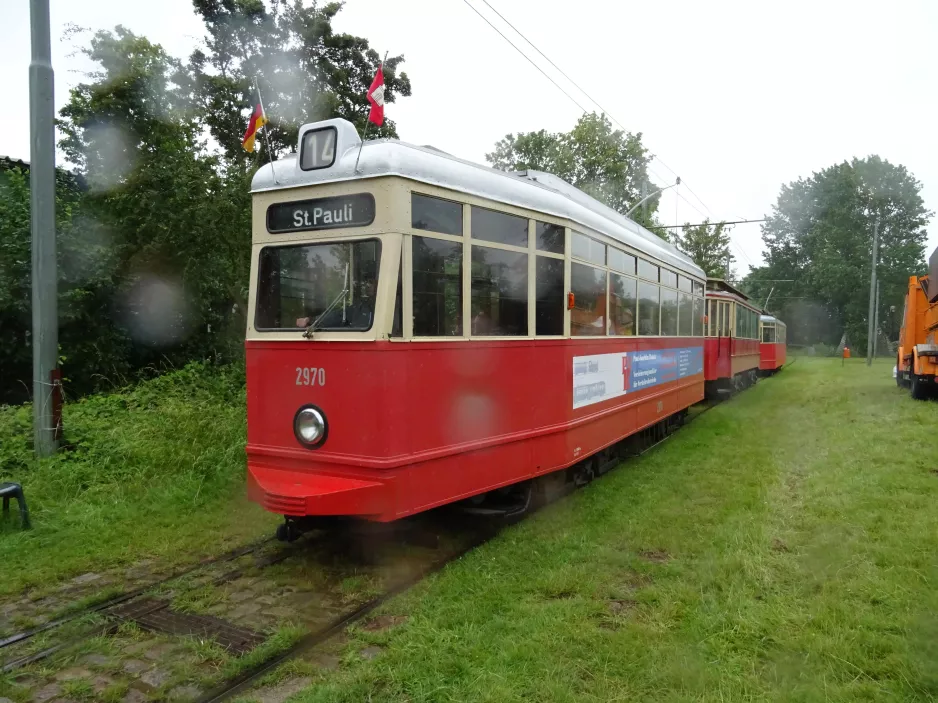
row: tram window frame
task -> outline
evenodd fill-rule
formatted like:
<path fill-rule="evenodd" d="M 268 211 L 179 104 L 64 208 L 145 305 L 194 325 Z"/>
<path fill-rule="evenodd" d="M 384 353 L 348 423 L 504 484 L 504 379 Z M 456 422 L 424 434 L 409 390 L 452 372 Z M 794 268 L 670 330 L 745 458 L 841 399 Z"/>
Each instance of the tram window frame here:
<path fill-rule="evenodd" d="M 607 245 L 599 240 L 576 231 L 571 231 L 571 258 L 575 258 L 595 266 L 606 266 Z"/>
<path fill-rule="evenodd" d="M 570 332 L 570 337 L 582 337 L 607 336 L 607 309 L 608 271 L 604 268 L 573 261 L 570 270 L 570 289 L 574 297 L 574 307 L 571 311 Z M 584 277 L 587 271 L 592 272 L 593 277 L 592 286 L 596 293 L 592 297 L 592 311 L 578 306 L 580 302 L 591 297 L 590 292 L 584 289 L 578 291 L 577 286 L 581 283 L 578 279 Z M 575 321 L 577 310 L 583 310 L 594 316 L 598 310 L 600 315 L 587 324 L 582 324 Z M 597 282 L 596 274 L 602 274 L 602 283 Z M 599 300 L 603 302 L 600 310 L 599 306 Z"/>
<path fill-rule="evenodd" d="M 648 281 L 652 281 L 657 284 L 659 281 L 659 275 L 660 267 L 639 256 L 637 263 L 637 277 Z"/>
<path fill-rule="evenodd" d="M 255 296 L 254 330 L 258 332 L 292 332 L 305 329 L 298 325 L 283 326 L 283 314 L 282 275 L 275 282 L 270 275 L 272 271 L 265 269 L 265 257 L 278 256 L 278 271 L 283 271 L 282 264 L 279 260 L 282 252 L 290 250 L 318 247 L 327 247 L 346 244 L 351 248 L 357 245 L 374 244 L 374 275 L 370 282 L 374 289 L 372 304 L 370 309 L 368 326 L 328 326 L 316 327 L 317 331 L 333 333 L 360 333 L 372 331 L 376 322 L 377 304 L 377 294 L 381 273 L 381 261 L 384 243 L 381 238 L 371 237 L 362 239 L 349 239 L 331 240 L 263 246 L 258 254 L 258 285 Z M 275 290 L 279 301 L 280 308 L 275 317 L 281 322 L 280 326 L 261 326 L 262 316 L 269 314 L 267 308 L 271 302 L 264 299 L 265 291 Z M 349 307 L 355 306 L 355 289 L 366 281 L 355 282 L 352 267 L 347 265 L 351 280 L 344 284 L 350 289 L 347 293 L 350 301 Z M 354 261 L 354 257 L 349 253 L 350 261 Z M 330 300 L 336 296 L 327 294 Z M 363 295 L 360 290 L 358 298 Z"/>
<path fill-rule="evenodd" d="M 535 229 L 535 249 L 539 252 L 543 252 L 557 254 L 561 255 L 565 254 L 565 243 L 566 239 L 564 226 L 546 222 L 535 219 L 534 223 Z M 555 235 L 559 234 L 559 238 Z"/>
<path fill-rule="evenodd" d="M 462 237 L 464 232 L 464 203 L 422 193 L 415 191 L 411 191 L 411 229 L 422 232 L 430 232 L 452 236 Z M 458 207 L 458 218 L 455 219 L 459 227 L 454 231 L 448 231 L 444 229 L 433 229 L 428 226 L 420 226 L 416 217 L 416 211 L 415 204 L 425 201 L 427 204 L 444 205 L 452 205 Z"/>
<path fill-rule="evenodd" d="M 703 297 L 705 293 L 704 285 L 701 283 L 696 281 L 692 281 L 692 291 L 693 295 Z"/>
<path fill-rule="evenodd" d="M 528 249 L 530 218 L 499 210 L 470 204 L 470 238 L 478 242 L 487 242 L 522 249 Z M 521 226 L 523 222 L 523 235 L 519 237 L 517 232 L 510 234 L 511 230 L 516 226 Z M 511 226 L 501 230 L 499 223 L 506 225 L 511 222 Z"/>
<path fill-rule="evenodd" d="M 677 286 L 680 291 L 692 294 L 692 283 L 690 279 L 682 275 L 678 275 L 678 284 Z"/>
<path fill-rule="evenodd" d="M 659 295 L 660 317 L 660 336 L 678 336 L 679 296 L 679 292 L 675 289 L 662 286 L 659 286 L 660 291 Z M 672 300 L 666 300 L 668 298 Z"/>
<path fill-rule="evenodd" d="M 337 128 L 333 126 L 310 130 L 304 133 L 300 144 L 299 163 L 301 171 L 310 171 L 319 170 L 332 167 L 335 162 L 337 154 L 338 138 Z M 307 167 L 303 165 L 308 162 L 307 158 L 308 150 L 308 140 L 317 138 L 320 134 L 331 131 L 332 159 L 327 163 Z M 316 160 L 312 161 L 315 165 Z"/>
<path fill-rule="evenodd" d="M 620 249 L 611 246 L 607 248 L 607 264 L 610 270 L 614 271 L 634 277 L 636 270 L 636 258 L 635 256 Z M 614 259 L 619 260 L 614 263 Z"/>
<path fill-rule="evenodd" d="M 535 336 L 563 337 L 564 333 L 565 303 L 565 259 L 556 257 L 537 255 L 534 268 L 534 296 Z M 556 294 L 556 301 L 552 298 Z M 547 280 L 552 278 L 552 282 Z"/>
<path fill-rule="evenodd" d="M 636 336 L 637 332 L 638 298 L 638 281 L 633 277 L 622 275 L 611 271 L 608 277 L 608 286 L 609 290 L 608 299 L 609 303 L 608 308 L 609 317 L 608 326 L 610 336 Z M 617 301 L 630 299 L 628 295 L 621 295 L 613 290 L 615 281 L 623 281 L 624 285 L 631 287 L 631 306 L 619 305 Z M 617 322 L 618 312 L 627 310 L 631 307 L 631 322 L 624 325 Z"/>
<path fill-rule="evenodd" d="M 660 269 L 659 279 L 662 286 L 674 289 L 678 289 L 678 277 L 676 273 L 666 268 L 662 267 Z"/>
<path fill-rule="evenodd" d="M 463 311 L 464 293 L 464 274 L 465 242 L 460 240 L 438 237 L 418 235 L 411 235 L 411 314 L 412 320 L 411 337 L 418 338 L 454 338 L 463 337 L 465 323 Z M 458 265 L 454 267 L 457 273 L 447 273 L 445 267 L 447 263 L 444 256 L 443 285 L 446 285 L 446 278 L 456 278 L 457 283 L 456 287 L 457 297 L 455 309 L 456 313 L 453 321 L 452 332 L 440 331 L 433 333 L 418 331 L 418 295 L 445 295 L 445 290 L 441 293 L 417 289 L 418 273 L 416 256 L 418 240 L 425 240 L 436 246 L 448 245 L 454 247 L 453 252 L 454 257 L 458 252 Z M 426 274 L 441 273 L 430 271 L 422 271 Z M 443 326 L 448 322 L 444 317 Z M 443 303 L 445 309 L 446 303 L 444 298 Z"/>
<path fill-rule="evenodd" d="M 637 319 L 639 336 L 660 336 L 661 324 L 661 308 L 660 287 L 657 283 L 653 283 L 648 281 L 638 280 L 638 314 Z M 654 311 L 654 323 L 652 326 L 653 331 L 643 332 L 644 313 L 648 307 L 653 307 Z M 645 292 L 650 292 L 653 288 L 655 292 L 655 302 L 654 306 L 649 306 L 643 305 L 643 300 L 646 300 Z M 647 296 L 647 300 L 651 300 L 651 296 Z"/>
<path fill-rule="evenodd" d="M 686 337 L 693 336 L 693 316 L 694 312 L 693 301 L 693 296 L 689 293 L 678 291 L 678 336 Z"/>
<path fill-rule="evenodd" d="M 693 315 L 692 336 L 699 337 L 704 336 L 704 318 L 706 311 L 705 299 L 703 297 L 693 296 Z"/>
<path fill-rule="evenodd" d="M 529 305 L 529 285 L 528 252 L 473 244 L 470 256 L 471 269 L 470 282 L 470 337 L 529 337 L 528 309 Z M 477 291 L 476 283 L 490 284 L 488 300 L 492 301 L 491 290 L 497 290 L 498 294 L 495 304 L 501 317 L 503 298 L 512 306 L 523 305 L 523 313 L 517 317 L 521 324 L 514 332 L 495 323 L 490 313 L 486 315 L 491 325 L 486 332 L 479 317 L 488 310 L 484 307 L 478 307 L 477 300 L 483 299 L 484 291 L 481 285 Z M 521 282 L 516 284 L 521 297 L 503 295 L 502 283 L 507 279 L 500 274 L 506 265 L 504 261 L 496 261 L 500 257 L 513 257 L 523 265 L 516 266 L 508 265 L 508 269 L 517 268 Z M 498 271 L 495 276 L 477 276 L 477 265 L 488 265 L 490 271 Z M 485 262 L 484 255 L 488 253 L 495 256 L 496 262 Z M 478 254 L 483 261 L 477 261 Z"/>

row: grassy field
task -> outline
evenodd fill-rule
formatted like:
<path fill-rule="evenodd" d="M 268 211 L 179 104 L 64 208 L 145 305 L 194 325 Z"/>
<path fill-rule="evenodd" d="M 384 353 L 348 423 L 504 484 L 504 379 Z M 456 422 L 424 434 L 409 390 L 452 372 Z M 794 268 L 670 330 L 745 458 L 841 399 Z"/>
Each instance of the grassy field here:
<path fill-rule="evenodd" d="M 148 558 L 163 567 L 223 551 L 225 547 L 272 534 L 276 520 L 244 499 L 245 433 L 244 379 L 242 367 L 213 368 L 194 364 L 122 392 L 89 397 L 66 406 L 63 421 L 67 448 L 52 458 L 36 462 L 31 451 L 31 407 L 0 407 L 0 481 L 12 480 L 23 484 L 32 515 L 33 530 L 21 531 L 13 520 L 0 524 L 0 596 L 29 587 L 43 588 L 86 571 L 98 571 Z"/>
<path fill-rule="evenodd" d="M 867 369 L 860 360 L 842 367 L 839 360 L 805 359 L 710 412 L 662 446 L 505 533 L 383 609 L 407 620 L 389 631 L 355 630 L 340 670 L 323 676 L 296 701 L 717 701 L 772 700 L 797 701 L 934 700 L 938 688 L 938 404 L 912 401 L 891 379 L 891 362 Z"/>

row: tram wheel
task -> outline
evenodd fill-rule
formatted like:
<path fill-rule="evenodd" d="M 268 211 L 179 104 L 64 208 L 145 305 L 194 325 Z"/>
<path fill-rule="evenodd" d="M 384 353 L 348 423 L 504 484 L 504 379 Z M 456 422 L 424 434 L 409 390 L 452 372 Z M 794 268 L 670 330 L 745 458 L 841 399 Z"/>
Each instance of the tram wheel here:
<path fill-rule="evenodd" d="M 278 526 L 275 533 L 276 537 L 279 541 L 290 543 L 296 541 L 300 537 L 302 533 L 294 523 L 290 521 L 286 521 Z"/>

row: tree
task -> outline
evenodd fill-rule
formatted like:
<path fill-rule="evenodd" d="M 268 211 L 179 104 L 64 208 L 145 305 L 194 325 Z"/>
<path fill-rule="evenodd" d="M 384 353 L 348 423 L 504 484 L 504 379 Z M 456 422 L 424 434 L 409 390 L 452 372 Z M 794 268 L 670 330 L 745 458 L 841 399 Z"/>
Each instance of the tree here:
<path fill-rule="evenodd" d="M 269 6 L 262 0 L 193 0 L 194 10 L 203 18 L 208 34 L 205 50 L 198 50 L 190 57 L 191 95 L 198 102 L 205 124 L 229 161 L 250 159 L 241 148 L 241 140 L 249 113 L 255 102 L 254 80 L 259 83 L 269 121 L 264 141 L 257 140 L 261 160 L 266 161 L 267 138 L 275 155 L 294 150 L 301 124 L 339 116 L 355 124 L 361 134 L 365 131 L 370 104 L 365 96 L 382 58 L 366 39 L 332 31 L 332 20 L 342 7 L 341 2 L 307 3 L 302 0 L 271 0 Z M 412 94 L 408 75 L 398 70 L 404 56 L 393 56 L 384 62 L 385 103 L 394 103 L 398 97 Z M 388 118 L 380 128 L 370 125 L 369 134 L 374 137 L 397 137 L 396 124 Z"/>
<path fill-rule="evenodd" d="M 874 155 L 838 164 L 782 187 L 779 197 L 761 231 L 766 250 L 766 266 L 751 273 L 746 283 L 752 293 L 765 297 L 777 281 L 788 281 L 775 300 L 798 301 L 799 307 L 809 306 L 815 311 L 804 329 L 824 339 L 798 339 L 799 321 L 788 320 L 796 340 L 802 343 L 821 341 L 836 345 L 845 330 L 852 345 L 863 349 L 866 345 L 873 228 L 876 220 L 880 221 L 878 277 L 881 284 L 880 321 L 888 336 L 895 338 L 899 327 L 898 313 L 891 314 L 890 305 L 900 309 L 909 276 L 925 270 L 924 245 L 927 237 L 926 226 L 931 213 L 926 210 L 920 193 L 921 185 L 907 169 Z"/>
<path fill-rule="evenodd" d="M 233 360 L 242 354 L 251 248 L 251 179 L 256 167 L 267 155 L 246 155 L 240 143 L 254 98 L 253 79 L 259 77 L 270 122 L 272 147 L 277 154 L 294 149 L 300 124 L 330 117 L 346 117 L 362 128 L 367 118 L 366 90 L 381 59 L 364 38 L 332 32 L 331 22 L 342 4 L 279 0 L 194 0 L 195 11 L 206 21 L 207 45 L 186 63 L 166 53 L 163 48 L 122 28 L 93 34 L 81 50 L 97 67 L 71 94 L 59 117 L 60 147 L 82 188 L 58 187 L 58 210 L 60 339 L 69 394 L 82 394 L 168 365 L 181 365 L 193 359 Z M 0 166 L 0 396 L 29 386 L 29 193 L 26 175 Z M 411 92 L 398 55 L 385 63 L 386 101 Z M 395 124 L 388 120 L 373 136 L 396 136 Z"/>
<path fill-rule="evenodd" d="M 517 171 L 529 169 L 549 172 L 567 181 L 623 215 L 642 198 L 642 184 L 649 182 L 647 169 L 652 157 L 642 143 L 642 133 L 634 134 L 612 129 L 611 121 L 604 115 L 590 113 L 582 116 L 569 133 L 549 133 L 544 130 L 509 135 L 495 144 L 494 151 L 486 155 L 487 161 L 495 168 L 508 171 Z M 643 222 L 640 210 L 633 214 L 635 218 L 647 226 L 654 227 L 653 216 L 660 200 L 657 196 L 648 200 L 648 223 Z"/>
<path fill-rule="evenodd" d="M 673 235 L 672 242 L 683 252 L 692 258 L 706 273 L 708 277 L 728 279 L 732 277 L 732 265 L 734 258 L 730 251 L 730 238 L 723 222 L 711 224 L 708 219 L 701 224 L 693 227 L 688 223 L 683 226 L 681 232 Z"/>

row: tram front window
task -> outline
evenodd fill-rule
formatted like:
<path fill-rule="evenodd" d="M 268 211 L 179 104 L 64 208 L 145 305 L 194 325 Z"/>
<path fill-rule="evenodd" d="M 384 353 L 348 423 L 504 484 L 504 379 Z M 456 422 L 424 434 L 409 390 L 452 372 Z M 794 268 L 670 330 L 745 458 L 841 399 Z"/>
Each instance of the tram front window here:
<path fill-rule="evenodd" d="M 260 253 L 258 292 L 255 325 L 258 330 L 303 329 L 314 323 L 317 330 L 346 331 L 367 331 L 373 326 L 381 242 L 370 240 L 357 242 L 341 242 L 264 248 Z"/>

